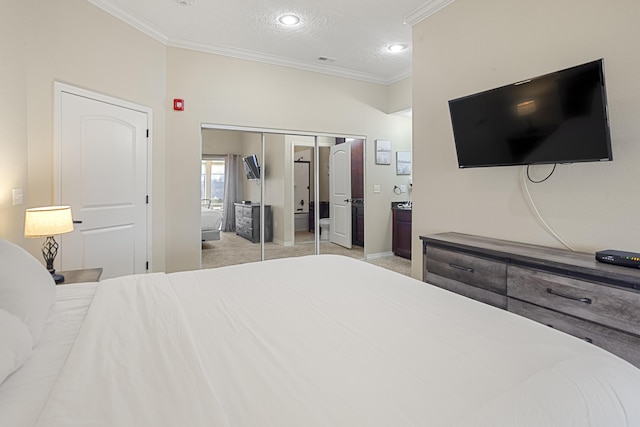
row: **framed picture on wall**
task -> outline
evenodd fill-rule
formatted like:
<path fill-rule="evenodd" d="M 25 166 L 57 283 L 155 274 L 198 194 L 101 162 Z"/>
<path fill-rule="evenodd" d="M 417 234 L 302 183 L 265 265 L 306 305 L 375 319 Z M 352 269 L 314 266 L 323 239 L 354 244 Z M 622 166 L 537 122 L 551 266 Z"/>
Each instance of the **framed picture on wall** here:
<path fill-rule="evenodd" d="M 411 151 L 398 151 L 396 154 L 396 163 L 397 175 L 411 175 Z"/>
<path fill-rule="evenodd" d="M 391 141 L 378 139 L 377 138 L 375 147 L 376 149 L 376 164 L 385 165 L 391 165 Z"/>

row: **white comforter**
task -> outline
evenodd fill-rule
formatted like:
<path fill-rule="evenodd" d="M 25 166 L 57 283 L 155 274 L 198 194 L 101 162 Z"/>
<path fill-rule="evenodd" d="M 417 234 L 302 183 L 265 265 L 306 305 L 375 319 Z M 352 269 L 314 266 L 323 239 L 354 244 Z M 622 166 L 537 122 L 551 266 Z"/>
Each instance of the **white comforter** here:
<path fill-rule="evenodd" d="M 126 277 L 101 281 L 77 340 L 41 414 L 38 426 L 419 426 L 640 426 L 640 370 L 596 347 L 536 323 L 385 270 L 347 258 L 326 255 L 297 258 L 193 272 Z"/>
<path fill-rule="evenodd" d="M 208 230 L 220 230 L 222 222 L 222 210 L 218 209 L 210 209 L 203 207 L 201 209 L 201 230 L 205 231 Z"/>

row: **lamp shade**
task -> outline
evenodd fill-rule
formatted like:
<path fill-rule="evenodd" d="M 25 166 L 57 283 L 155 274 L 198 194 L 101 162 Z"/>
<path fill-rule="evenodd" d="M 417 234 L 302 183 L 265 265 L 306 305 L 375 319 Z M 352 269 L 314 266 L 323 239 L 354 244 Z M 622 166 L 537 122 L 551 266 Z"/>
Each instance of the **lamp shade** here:
<path fill-rule="evenodd" d="M 49 207 L 44 207 L 27 209 L 25 215 L 25 226 L 24 233 L 25 237 L 46 237 L 65 233 L 73 231 L 73 222 L 70 206 L 51 206 Z"/>

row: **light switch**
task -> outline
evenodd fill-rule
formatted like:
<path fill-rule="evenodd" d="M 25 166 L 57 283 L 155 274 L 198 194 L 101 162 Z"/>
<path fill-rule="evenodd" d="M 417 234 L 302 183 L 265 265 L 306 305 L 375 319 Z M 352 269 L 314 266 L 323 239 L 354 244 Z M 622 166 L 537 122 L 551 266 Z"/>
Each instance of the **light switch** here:
<path fill-rule="evenodd" d="M 373 193 L 375 194 L 379 194 L 380 192 L 380 185 L 374 185 L 373 188 Z"/>
<path fill-rule="evenodd" d="M 24 203 L 23 196 L 23 190 L 21 187 L 17 188 L 12 189 L 12 193 L 13 205 L 14 206 L 22 205 Z"/>
<path fill-rule="evenodd" d="M 406 185 L 400 185 L 401 194 L 402 193 L 406 193 L 407 190 Z"/>

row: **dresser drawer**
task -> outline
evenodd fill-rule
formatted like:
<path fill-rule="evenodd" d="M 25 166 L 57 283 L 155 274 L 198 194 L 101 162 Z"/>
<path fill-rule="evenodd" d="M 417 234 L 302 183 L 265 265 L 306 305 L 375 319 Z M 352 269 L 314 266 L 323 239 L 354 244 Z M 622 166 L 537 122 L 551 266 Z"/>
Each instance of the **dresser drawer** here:
<path fill-rule="evenodd" d="M 239 228 L 236 230 L 236 234 L 251 240 L 253 235 L 253 229 L 249 227 L 241 227 L 243 228 Z"/>
<path fill-rule="evenodd" d="M 508 311 L 531 319 L 594 344 L 628 361 L 640 368 L 640 338 L 633 335 L 628 334 L 591 322 L 570 316 L 514 299 L 508 297 Z"/>
<path fill-rule="evenodd" d="M 468 285 L 433 273 L 427 272 L 425 278 L 426 282 L 430 284 L 481 302 L 503 309 L 507 309 L 507 298 L 504 294 L 499 294 L 477 287 Z"/>
<path fill-rule="evenodd" d="M 507 296 L 515 298 L 614 328 L 640 335 L 640 293 L 609 286 L 602 285 L 532 269 L 510 265 L 508 269 L 508 283 Z"/>
<path fill-rule="evenodd" d="M 427 246 L 426 251 L 425 269 L 430 273 L 474 286 L 504 295 L 506 294 L 506 263 L 448 250 L 432 246 Z"/>
<path fill-rule="evenodd" d="M 243 207 L 242 212 L 242 216 L 247 218 L 251 218 L 254 210 L 253 209 L 252 207 Z"/>

